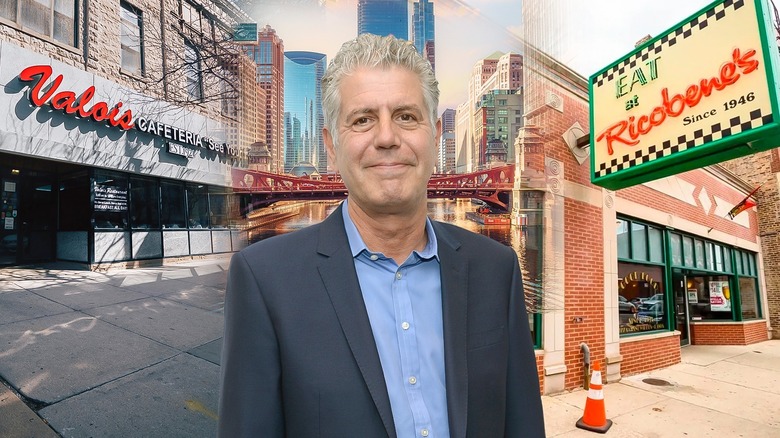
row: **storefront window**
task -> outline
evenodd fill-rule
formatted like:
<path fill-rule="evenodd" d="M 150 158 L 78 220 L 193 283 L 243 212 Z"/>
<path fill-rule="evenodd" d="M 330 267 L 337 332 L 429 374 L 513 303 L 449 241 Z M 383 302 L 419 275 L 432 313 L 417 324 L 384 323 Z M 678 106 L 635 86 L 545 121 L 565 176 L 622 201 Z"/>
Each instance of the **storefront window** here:
<path fill-rule="evenodd" d="M 618 267 L 619 274 L 618 287 L 619 295 L 618 300 L 620 328 L 620 334 L 632 334 L 666 329 L 665 302 L 663 267 L 619 262 Z"/>
<path fill-rule="evenodd" d="M 663 255 L 663 234 L 661 230 L 657 228 L 653 227 L 649 227 L 649 240 L 650 260 L 651 262 L 662 263 L 664 262 Z"/>
<path fill-rule="evenodd" d="M 131 201 L 130 212 L 130 224 L 133 229 L 155 229 L 159 228 L 159 189 L 155 180 L 137 179 L 133 178 L 130 182 L 131 186 L 130 201 Z"/>
<path fill-rule="evenodd" d="M 691 237 L 684 236 L 683 239 L 683 246 L 684 266 L 694 266 L 693 240 Z"/>
<path fill-rule="evenodd" d="M 59 230 L 64 231 L 85 231 L 89 229 L 90 219 L 90 181 L 87 172 L 81 172 L 81 173 L 61 179 L 59 189 Z"/>
<path fill-rule="evenodd" d="M 705 265 L 705 261 L 704 244 L 702 240 L 696 239 L 695 242 L 695 250 L 696 268 L 704 269 Z"/>
<path fill-rule="evenodd" d="M 183 185 L 179 183 L 167 182 L 161 182 L 161 212 L 162 228 L 169 229 L 186 228 L 185 205 L 185 190 Z"/>
<path fill-rule="evenodd" d="M 728 248 L 726 248 L 724 246 L 723 257 L 724 271 L 729 272 L 733 271 L 732 270 L 731 261 L 731 250 Z"/>
<path fill-rule="evenodd" d="M 196 186 L 188 186 L 187 189 L 188 215 L 189 218 L 188 223 L 189 228 L 209 228 L 209 211 L 207 187 L 204 185 L 198 185 Z"/>
<path fill-rule="evenodd" d="M 707 249 L 706 258 L 706 265 L 707 269 L 711 270 L 715 270 L 714 255 L 714 246 L 712 243 L 708 242 L 706 244 L 706 251 Z"/>
<path fill-rule="evenodd" d="M 626 259 L 630 258 L 629 251 L 628 221 L 618 219 L 617 224 L 617 242 L 618 258 Z"/>
<path fill-rule="evenodd" d="M 681 235 L 675 233 L 671 233 L 670 236 L 671 252 L 672 260 L 672 264 L 677 266 L 681 266 L 682 264 Z"/>
<path fill-rule="evenodd" d="M 128 212 L 128 179 L 120 175 L 103 172 L 96 172 L 94 177 L 93 188 L 93 193 L 94 227 L 97 229 L 125 229 L 128 224 L 127 216 Z"/>
<path fill-rule="evenodd" d="M 730 284 L 728 276 L 689 276 L 687 288 L 689 292 L 688 298 L 690 307 L 691 320 L 732 320 L 732 296 Z M 695 297 L 691 292 L 695 289 L 696 291 Z"/>
<path fill-rule="evenodd" d="M 742 319 L 755 319 L 761 317 L 759 305 L 758 306 L 759 301 L 758 290 L 756 286 L 756 278 L 747 277 L 743 277 L 739 279 L 741 303 Z"/>
<path fill-rule="evenodd" d="M 210 224 L 212 228 L 227 228 L 228 224 L 228 214 L 227 195 L 223 193 L 209 193 L 210 214 Z"/>
<path fill-rule="evenodd" d="M 636 260 L 647 260 L 647 249 L 646 226 L 638 223 L 632 223 L 631 226 L 632 231 L 631 236 L 632 258 Z"/>

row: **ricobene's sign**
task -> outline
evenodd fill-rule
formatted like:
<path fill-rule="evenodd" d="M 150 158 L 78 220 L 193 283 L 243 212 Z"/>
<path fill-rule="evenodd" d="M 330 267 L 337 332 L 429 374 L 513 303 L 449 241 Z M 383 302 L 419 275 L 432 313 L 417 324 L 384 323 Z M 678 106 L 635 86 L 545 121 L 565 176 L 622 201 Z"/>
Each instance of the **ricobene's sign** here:
<path fill-rule="evenodd" d="M 777 94 L 772 77 L 778 66 L 778 50 L 764 0 L 718 0 L 590 78 L 590 109 L 591 177 L 593 183 L 614 190 L 775 147 L 780 145 Z"/>

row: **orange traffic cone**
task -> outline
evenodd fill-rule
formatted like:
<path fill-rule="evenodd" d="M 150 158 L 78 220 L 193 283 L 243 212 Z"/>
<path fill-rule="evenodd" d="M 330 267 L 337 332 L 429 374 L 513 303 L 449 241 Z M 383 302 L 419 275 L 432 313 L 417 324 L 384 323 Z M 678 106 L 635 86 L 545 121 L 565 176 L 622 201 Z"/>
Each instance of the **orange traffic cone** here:
<path fill-rule="evenodd" d="M 600 433 L 606 433 L 612 425 L 612 421 L 606 418 L 602 381 L 600 368 L 598 360 L 593 362 L 591 379 L 583 417 L 578 420 L 576 424 L 578 428 Z"/>

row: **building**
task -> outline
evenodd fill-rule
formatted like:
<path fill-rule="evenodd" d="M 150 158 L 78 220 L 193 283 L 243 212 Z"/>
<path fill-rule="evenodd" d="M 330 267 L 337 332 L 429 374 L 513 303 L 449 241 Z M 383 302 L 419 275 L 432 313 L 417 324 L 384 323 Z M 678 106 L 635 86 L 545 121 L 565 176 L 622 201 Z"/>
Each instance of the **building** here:
<path fill-rule="evenodd" d="M 243 151 L 249 151 L 251 145 L 255 144 L 259 139 L 266 139 L 266 93 L 256 80 L 256 66 L 250 58 L 238 52 L 227 58 L 225 63 L 231 82 L 238 87 L 223 99 L 223 113 L 229 116 L 227 142 L 234 145 Z M 243 168 L 247 163 L 240 163 Z"/>
<path fill-rule="evenodd" d="M 428 60 L 435 71 L 435 27 L 434 4 L 427 0 L 420 0 L 413 3 L 414 9 L 412 23 L 413 41 L 418 51 Z"/>
<path fill-rule="evenodd" d="M 369 33 L 382 36 L 393 35 L 397 38 L 409 40 L 408 5 L 407 0 L 358 0 L 358 35 L 365 33 Z"/>
<path fill-rule="evenodd" d="M 241 95 L 233 62 L 237 53 L 229 40 L 234 24 L 250 19 L 230 2 L 208 2 L 140 0 L 125 2 L 87 2 L 78 0 L 29 4 L 20 0 L 10 0 L 0 10 L 0 80 L 6 91 L 0 95 L 0 194 L 3 199 L 0 262 L 13 264 L 57 260 L 65 260 L 94 265 L 234 251 L 245 241 L 232 219 L 236 204 L 231 194 L 230 169 L 247 163 L 246 153 L 227 140 L 231 124 L 237 120 L 224 99 Z"/>
<path fill-rule="evenodd" d="M 530 42 L 524 49 L 523 97 L 525 122 L 516 139 L 516 165 L 512 215 L 533 251 L 519 258 L 529 262 L 523 271 L 528 305 L 536 311 L 530 323 L 537 348 L 539 378 L 545 394 L 583 386 L 585 352 L 603 365 L 607 382 L 680 362 L 681 349 L 688 345 L 748 344 L 767 339 L 770 326 L 767 311 L 768 268 L 763 236 L 759 234 L 760 209 L 750 208 L 731 219 L 726 214 L 756 187 L 735 176 L 739 169 L 728 170 L 731 164 L 712 165 L 620 189 L 610 190 L 591 184 L 590 153 L 594 146 L 587 141 L 590 129 L 588 81 Z M 560 48 L 555 17 L 568 15 L 534 2 L 523 2 L 525 41 L 532 41 L 553 51 Z M 759 167 L 771 168 L 771 157 Z"/>
<path fill-rule="evenodd" d="M 454 109 L 449 108 L 442 112 L 440 120 L 442 127 L 442 134 L 440 140 L 438 154 L 438 160 L 437 171 L 440 173 L 453 173 L 456 169 L 456 156 L 455 152 L 456 146 L 455 142 L 456 140 L 455 131 L 456 125 L 455 121 L 456 113 Z"/>
<path fill-rule="evenodd" d="M 505 158 L 505 162 L 514 162 L 514 139 L 518 131 L 523 125 L 523 96 L 518 91 L 495 89 L 482 94 L 474 110 L 474 129 L 473 138 L 479 154 L 477 164 L 477 168 L 489 167 L 487 153 L 489 144 L 495 140 L 501 141 L 506 149 L 504 153 L 513 159 Z M 494 148 L 497 143 L 493 142 Z"/>
<path fill-rule="evenodd" d="M 255 63 L 257 70 L 257 80 L 265 94 L 264 112 L 265 116 L 264 134 L 265 134 L 264 142 L 270 153 L 270 171 L 276 173 L 282 173 L 284 165 L 284 51 L 283 41 L 272 27 L 267 25 L 258 32 L 258 38 L 256 44 L 242 44 L 242 48 Z"/>
<path fill-rule="evenodd" d="M 285 101 L 284 105 L 285 145 L 285 172 L 289 173 L 297 164 L 304 162 L 314 165 L 321 174 L 327 172 L 327 156 L 322 135 L 324 120 L 322 106 L 321 83 L 327 63 L 325 54 L 303 51 L 289 51 L 285 54 Z"/>
<path fill-rule="evenodd" d="M 485 152 L 489 141 L 496 137 L 503 140 L 509 149 L 508 162 L 514 162 L 515 157 L 513 140 L 516 136 L 519 128 L 523 125 L 523 58 L 520 54 L 495 52 L 474 64 L 468 86 L 468 101 L 458 107 L 458 122 L 462 129 L 456 129 L 456 142 L 457 146 L 456 157 L 459 172 L 469 172 L 482 169 L 486 166 Z M 502 96 L 496 99 L 497 94 Z"/>

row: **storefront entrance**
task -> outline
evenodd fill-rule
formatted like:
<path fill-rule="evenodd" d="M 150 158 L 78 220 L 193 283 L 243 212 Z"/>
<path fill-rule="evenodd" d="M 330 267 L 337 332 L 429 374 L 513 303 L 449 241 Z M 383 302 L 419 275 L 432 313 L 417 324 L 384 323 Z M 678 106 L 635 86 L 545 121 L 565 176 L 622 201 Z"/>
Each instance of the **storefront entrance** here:
<path fill-rule="evenodd" d="M 14 169 L 5 169 L 2 181 L 2 210 L 0 214 L 2 222 L 0 257 L 0 264 L 9 265 L 53 260 L 55 256 L 55 249 L 57 222 L 57 202 L 55 180 L 53 175 L 43 172 Z"/>
<path fill-rule="evenodd" d="M 58 171 L 73 168 L 67 164 L 48 162 L 44 160 L 36 160 L 12 155 L 0 154 L 1 162 L 0 171 L 0 266 L 23 264 L 56 260 L 56 234 L 58 223 L 58 188 L 57 177 Z"/>
<path fill-rule="evenodd" d="M 687 279 L 682 272 L 675 270 L 672 278 L 674 293 L 674 299 L 673 306 L 675 322 L 675 329 L 681 333 L 680 338 L 680 345 L 685 346 L 690 345 L 690 322 L 689 315 Z"/>

